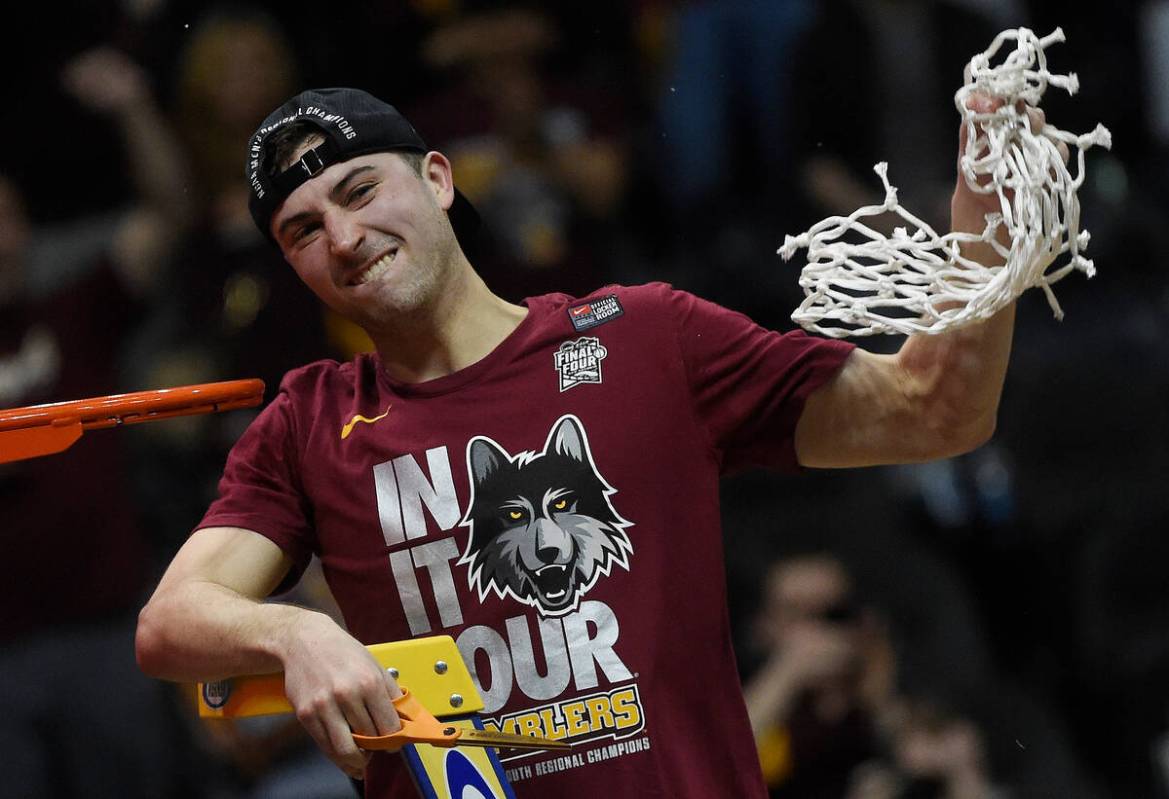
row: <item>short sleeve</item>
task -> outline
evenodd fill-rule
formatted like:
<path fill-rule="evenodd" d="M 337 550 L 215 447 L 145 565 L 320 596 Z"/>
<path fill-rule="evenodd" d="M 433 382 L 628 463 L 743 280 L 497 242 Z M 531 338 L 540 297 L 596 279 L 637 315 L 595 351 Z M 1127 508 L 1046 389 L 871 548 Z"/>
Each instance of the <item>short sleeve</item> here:
<path fill-rule="evenodd" d="M 750 467 L 765 467 L 788 471 L 798 471 L 793 435 L 807 397 L 835 374 L 855 347 L 851 343 L 810 336 L 799 330 L 780 334 L 761 327 L 745 316 L 685 292 L 673 290 L 668 296 L 672 318 L 676 321 L 678 342 L 696 413 L 722 459 L 722 473 L 730 473 Z"/>
<path fill-rule="evenodd" d="M 287 590 L 298 580 L 308 564 L 315 549 L 315 537 L 310 506 L 302 487 L 293 400 L 284 388 L 252 423 L 232 448 L 218 486 L 218 495 L 196 528 L 231 526 L 252 530 L 270 539 L 294 560 L 293 568 L 275 593 Z"/>

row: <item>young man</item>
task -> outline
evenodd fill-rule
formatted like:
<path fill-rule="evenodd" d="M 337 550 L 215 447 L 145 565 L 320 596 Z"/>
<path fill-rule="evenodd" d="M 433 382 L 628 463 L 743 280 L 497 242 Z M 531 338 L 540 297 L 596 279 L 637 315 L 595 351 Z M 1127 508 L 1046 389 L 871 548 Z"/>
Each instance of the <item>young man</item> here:
<path fill-rule="evenodd" d="M 282 670 L 296 714 L 324 751 L 350 775 L 365 776 L 368 797 L 411 796 L 413 790 L 398 758 L 363 756 L 350 736 L 394 731 L 397 688 L 362 645 L 434 633 L 453 635 L 482 692 L 486 717 L 502 726 L 574 741 L 578 766 L 539 769 L 549 754 L 525 756 L 517 796 L 739 796 L 765 796 L 731 650 L 719 532 L 718 476 L 744 467 L 839 467 L 944 457 L 976 447 L 991 434 L 1009 350 L 1013 309 L 984 324 L 943 336 L 911 338 L 896 356 L 871 355 L 844 343 L 765 331 L 741 316 L 664 285 L 605 288 L 584 299 L 549 294 L 513 306 L 489 292 L 458 244 L 475 216 L 454 185 L 449 160 L 428 148 L 397 110 L 355 89 L 301 93 L 264 121 L 247 155 L 253 215 L 306 284 L 325 302 L 366 329 L 378 349 L 349 363 L 319 362 L 293 372 L 229 457 L 218 499 L 176 557 L 140 618 L 137 655 L 148 674 L 189 681 Z M 316 552 L 348 623 L 348 633 L 320 613 L 261 600 L 295 580 Z M 954 225 L 981 232 L 988 201 L 957 182 Z"/>

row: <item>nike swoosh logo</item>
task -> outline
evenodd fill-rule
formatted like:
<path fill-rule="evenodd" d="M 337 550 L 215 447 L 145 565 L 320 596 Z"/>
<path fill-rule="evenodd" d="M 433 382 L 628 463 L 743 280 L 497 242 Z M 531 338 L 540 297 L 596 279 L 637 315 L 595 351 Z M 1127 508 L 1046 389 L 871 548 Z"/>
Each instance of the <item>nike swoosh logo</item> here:
<path fill-rule="evenodd" d="M 368 424 L 373 424 L 387 416 L 392 406 L 387 406 L 387 410 L 380 415 L 373 418 L 368 418 L 358 414 L 353 416 L 351 420 L 342 427 L 340 438 L 343 440 L 347 439 L 358 422 L 364 422 Z"/>

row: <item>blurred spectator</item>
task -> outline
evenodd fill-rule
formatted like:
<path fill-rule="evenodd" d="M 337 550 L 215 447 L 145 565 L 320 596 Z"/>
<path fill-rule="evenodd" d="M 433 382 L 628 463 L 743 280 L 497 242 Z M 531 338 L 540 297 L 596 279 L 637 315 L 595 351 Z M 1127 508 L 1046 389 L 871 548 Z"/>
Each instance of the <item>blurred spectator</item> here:
<path fill-rule="evenodd" d="M 958 120 L 952 97 L 962 83 L 963 67 L 970 58 L 990 45 L 994 32 L 985 18 L 950 0 L 849 0 L 820 4 L 820 13 L 797 52 L 794 103 L 803 112 L 796 116 L 798 172 L 810 222 L 829 214 L 845 214 L 883 199 L 882 187 L 871 168 L 879 161 L 889 162 L 889 180 L 899 188 L 899 198 L 921 219 L 943 230 L 948 228 L 950 196 L 953 192 Z"/>
<path fill-rule="evenodd" d="M 366 344 L 347 327 L 338 327 L 331 342 L 325 313 L 316 298 L 302 286 L 278 252 L 256 229 L 247 207 L 248 191 L 242 175 L 247 141 L 260 119 L 294 89 L 298 72 L 291 45 L 273 18 L 246 6 L 215 10 L 197 22 L 178 62 L 175 116 L 195 178 L 187 189 L 193 203 L 192 226 L 168 275 L 168 291 L 152 305 L 150 316 L 132 344 L 136 382 L 154 387 L 253 377 L 264 379 L 271 399 L 286 371 L 322 357 L 346 357 Z M 209 791 L 224 799 L 353 797 L 354 791 L 348 780 L 322 756 L 294 717 L 279 717 L 205 723 L 196 721 L 188 690 L 170 696 L 196 740 Z M 159 533 L 165 560 L 187 536 L 212 498 L 226 453 L 254 414 L 239 412 L 179 418 L 135 431 L 135 484 L 147 523 Z M 295 596 L 281 599 L 318 604 L 318 597 Z"/>
<path fill-rule="evenodd" d="M 785 280 L 775 251 L 789 225 L 796 194 L 793 190 L 792 130 L 800 110 L 791 96 L 795 49 L 817 5 L 807 0 L 719 0 L 648 0 L 642 13 L 643 47 L 656 68 L 653 135 L 645 143 L 646 157 L 656 169 L 657 203 L 643 202 L 644 213 L 663 216 L 660 233 L 667 251 L 655 266 L 655 276 L 743 312 L 767 327 L 790 327 L 785 308 L 795 307 L 799 293 L 794 272 Z"/>
<path fill-rule="evenodd" d="M 62 454 L 0 466 L 0 500 L 5 520 L 0 530 L 11 568 L 0 589 L 0 749 L 4 754 L 3 796 L 24 797 L 58 796 L 131 797 L 182 796 L 185 777 L 184 744 L 158 685 L 141 677 L 133 658 L 134 620 L 147 584 L 150 547 L 129 494 L 120 434 L 95 434 Z M 121 342 L 136 319 L 136 298 L 147 294 L 181 231 L 184 204 L 173 196 L 184 179 L 174 143 L 146 87 L 145 77 L 125 55 L 101 48 L 76 57 L 61 76 L 66 91 L 113 122 L 125 145 L 137 188 L 136 206 L 48 230 L 30 224 L 18 185 L 4 177 L 0 185 L 0 406 L 17 406 L 113 393 L 119 386 L 117 379 Z"/>
<path fill-rule="evenodd" d="M 168 291 L 158 299 L 133 346 L 137 381 L 144 385 L 177 385 L 247 377 L 263 378 L 270 398 L 288 369 L 365 345 L 361 338 L 330 345 L 324 312 L 312 293 L 305 291 L 277 250 L 257 231 L 247 208 L 247 187 L 242 177 L 247 140 L 260 119 L 293 90 L 298 77 L 292 47 L 273 18 L 245 6 L 214 11 L 197 21 L 177 64 L 176 121 L 194 177 L 188 194 L 194 202 L 192 227 L 168 275 Z M 247 412 L 184 418 L 143 430 L 134 438 L 140 449 L 137 481 L 152 527 L 164 532 L 172 550 L 186 536 L 212 497 L 225 453 L 252 417 Z M 338 328 L 341 339 L 349 335 L 349 328 Z"/>
<path fill-rule="evenodd" d="M 753 605 L 731 604 L 746 631 L 738 636 L 737 656 L 746 669 L 745 698 L 760 741 L 761 761 L 777 796 L 844 797 L 853 767 L 861 763 L 886 763 L 880 773 L 895 772 L 897 790 L 916 783 L 895 764 L 895 744 L 910 707 L 930 708 L 937 717 L 960 719 L 977 732 L 985 775 L 998 787 L 1010 787 L 1012 796 L 1063 798 L 1093 796 L 1059 721 L 1043 706 L 1060 671 L 1045 661 L 1041 681 L 1021 684 L 994 671 L 980 618 L 954 564 L 934 553 L 948 542 L 937 530 L 928 546 L 907 533 L 913 517 L 891 498 L 879 472 L 812 472 L 789 489 L 789 482 L 745 476 L 728 483 L 724 490 L 728 536 L 732 589 L 757 569 L 761 552 L 781 552 L 761 577 L 763 593 Z M 821 736 L 820 745 L 852 765 L 836 767 L 838 782 L 809 788 L 796 780 L 800 760 L 795 727 L 788 742 L 777 731 L 800 672 L 813 697 L 840 683 L 827 677 L 810 678 L 816 665 L 831 673 L 845 652 L 860 650 L 869 666 L 861 671 L 879 677 L 858 683 L 865 688 L 852 693 L 867 735 Z M 1032 594 L 1050 593 L 1042 571 L 1031 574 L 1035 585 L 1022 594 L 1025 568 L 999 562 L 980 571 L 974 592 L 996 595 L 1003 607 L 1013 601 L 1017 616 L 1031 616 Z M 812 632 L 788 634 L 788 654 L 766 642 L 801 627 Z M 827 623 L 824 617 L 857 616 L 859 624 Z M 782 537 L 774 538 L 778 508 L 782 510 Z M 920 778 L 916 789 L 937 788 L 932 779 Z M 989 629 L 996 644 L 1005 618 Z M 989 557 L 971 549 L 963 558 Z M 1043 614 L 1049 628 L 1060 621 Z M 750 530 L 767 531 L 767 535 L 750 537 Z"/>
<path fill-rule="evenodd" d="M 242 178 L 245 147 L 258 121 L 297 87 L 298 77 L 292 49 L 274 19 L 259 11 L 240 6 L 210 12 L 198 21 L 179 61 L 176 92 L 177 110 L 176 124 L 185 144 L 193 169 L 199 212 L 224 238 L 252 238 L 246 228 L 254 226 L 247 211 L 247 187 Z"/>
<path fill-rule="evenodd" d="M 746 684 L 744 692 L 766 779 L 773 797 L 842 797 L 852 769 L 877 753 L 876 720 L 893 687 L 894 667 L 891 644 L 871 613 L 857 604 L 849 577 L 840 561 L 829 555 L 800 556 L 775 563 L 768 572 L 763 601 L 753 624 L 756 645 L 768 654 L 763 665 Z"/>
<path fill-rule="evenodd" d="M 789 95 L 794 48 L 813 16 L 815 4 L 807 0 L 686 0 L 673 9 L 673 52 L 659 88 L 663 160 L 670 201 L 684 215 L 705 211 L 727 194 L 739 194 L 742 176 L 749 176 L 754 202 L 782 199 L 788 187 L 789 121 L 796 110 Z"/>
<path fill-rule="evenodd" d="M 452 72 L 456 78 L 450 89 L 430 99 L 411 114 L 429 141 L 450 157 L 461 189 L 482 213 L 494 247 L 476 252 L 473 259 L 495 291 L 511 301 L 552 290 L 580 294 L 595 289 L 610 277 L 611 243 L 626 190 L 627 168 L 626 144 L 620 132 L 624 107 L 579 81 L 553 79 L 543 62 L 559 44 L 560 35 L 549 16 L 516 7 L 464 17 L 438 29 L 423 46 L 422 54 L 431 67 Z"/>
<path fill-rule="evenodd" d="M 889 723 L 891 738 L 891 763 L 870 762 L 854 771 L 848 799 L 1004 799 L 1010 794 L 992 783 L 983 749 L 982 735 L 975 723 L 932 702 L 921 700 L 903 700 Z"/>

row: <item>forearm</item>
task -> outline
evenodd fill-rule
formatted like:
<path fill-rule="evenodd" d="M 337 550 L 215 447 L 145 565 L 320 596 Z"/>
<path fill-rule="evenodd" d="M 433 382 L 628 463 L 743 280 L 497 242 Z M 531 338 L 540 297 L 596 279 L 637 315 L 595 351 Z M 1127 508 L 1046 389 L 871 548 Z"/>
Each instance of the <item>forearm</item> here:
<path fill-rule="evenodd" d="M 915 398 L 921 410 L 913 416 L 936 438 L 953 439 L 954 448 L 965 450 L 981 444 L 993 433 L 1010 353 L 1015 311 L 1013 302 L 989 320 L 940 335 L 911 337 L 898 354 L 898 365 L 909 388 L 906 393 Z"/>
<path fill-rule="evenodd" d="M 139 667 L 151 676 L 179 681 L 210 680 L 244 674 L 283 672 L 285 694 L 302 724 L 329 758 L 353 777 L 360 778 L 366 757 L 356 747 L 351 732 L 367 735 L 388 734 L 401 727 L 392 700 L 402 693 L 394 680 L 361 643 L 351 636 L 326 614 L 290 605 L 261 602 L 288 576 L 294 560 L 267 537 L 250 529 L 235 527 L 200 528 L 182 546 L 140 616 L 136 644 Z"/>
<path fill-rule="evenodd" d="M 335 624 L 326 614 L 291 605 L 260 602 L 216 583 L 191 580 L 172 586 L 162 586 L 140 613 L 136 642 L 138 662 L 143 671 L 153 677 L 178 681 L 204 681 L 245 674 L 282 672 L 287 654 L 305 629 Z"/>
<path fill-rule="evenodd" d="M 800 691 L 800 685 L 793 672 L 782 659 L 772 658 L 744 688 L 744 697 L 753 733 L 757 739 L 771 728 L 785 724 L 790 715 Z"/>
<path fill-rule="evenodd" d="M 76 98 L 78 102 L 115 122 L 122 138 L 140 204 L 165 218 L 173 225 L 183 225 L 191 214 L 186 190 L 186 169 L 181 147 L 156 102 L 144 71 L 124 53 L 114 47 L 100 46 L 79 54 L 64 66 L 61 77 L 62 87 Z"/>
<path fill-rule="evenodd" d="M 191 223 L 192 203 L 188 172 L 182 150 L 169 124 L 151 99 L 144 98 L 119 112 L 118 121 L 139 202 L 161 215 L 177 234 Z"/>
<path fill-rule="evenodd" d="M 1015 305 L 1013 301 L 989 320 L 940 334 L 910 336 L 897 355 L 897 363 L 910 395 L 922 404 L 918 416 L 938 434 L 957 437 L 964 449 L 980 444 L 993 432 L 999 403 L 1009 361 L 1014 325 Z M 955 231 L 981 232 L 985 225 L 982 209 L 965 207 L 957 194 L 952 207 L 952 226 Z M 963 257 L 988 266 L 1001 264 L 1002 259 L 989 244 L 978 242 L 962 245 Z"/>

